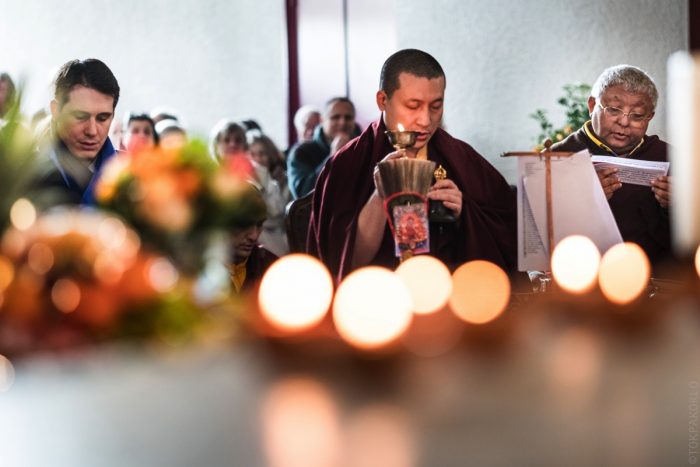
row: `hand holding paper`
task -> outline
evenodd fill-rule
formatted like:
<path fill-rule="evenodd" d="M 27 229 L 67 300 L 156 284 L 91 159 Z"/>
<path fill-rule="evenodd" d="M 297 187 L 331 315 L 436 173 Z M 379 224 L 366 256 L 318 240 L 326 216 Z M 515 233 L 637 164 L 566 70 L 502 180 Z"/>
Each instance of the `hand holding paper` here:
<path fill-rule="evenodd" d="M 614 168 L 618 169 L 617 176 L 620 182 L 646 186 L 652 186 L 652 180 L 668 174 L 669 162 L 652 161 L 622 158 L 623 157 L 599 156 L 592 156 L 591 159 L 597 171 L 603 168 Z"/>
<path fill-rule="evenodd" d="M 651 182 L 652 190 L 654 193 L 657 200 L 662 207 L 668 208 L 670 204 L 671 176 L 662 176 Z"/>

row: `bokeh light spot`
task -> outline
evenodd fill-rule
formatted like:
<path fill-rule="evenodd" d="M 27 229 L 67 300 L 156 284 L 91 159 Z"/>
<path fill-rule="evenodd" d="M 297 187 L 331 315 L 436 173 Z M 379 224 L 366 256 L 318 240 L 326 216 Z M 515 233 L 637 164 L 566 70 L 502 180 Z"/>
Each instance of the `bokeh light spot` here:
<path fill-rule="evenodd" d="M 161 257 L 149 261 L 149 263 L 146 268 L 146 272 L 148 281 L 155 291 L 162 293 L 170 291 L 174 288 L 179 278 L 179 274 L 177 270 L 169 260 Z"/>
<path fill-rule="evenodd" d="M 80 287 L 72 280 L 63 278 L 58 280 L 57 280 L 51 290 L 51 299 L 56 308 L 65 313 L 73 312 L 79 305 L 81 298 Z"/>
<path fill-rule="evenodd" d="M 127 227 L 118 219 L 109 217 L 100 221 L 98 228 L 98 236 L 100 240 L 107 248 L 116 249 L 120 248 L 126 240 L 127 236 Z"/>
<path fill-rule="evenodd" d="M 573 235 L 563 239 L 555 248 L 551 259 L 553 276 L 558 285 L 563 289 L 573 294 L 582 294 L 589 291 L 595 285 L 600 261 L 600 253 L 595 245 L 589 238 L 579 235 Z"/>
<path fill-rule="evenodd" d="M 293 254 L 284 257 L 275 262 L 266 272 L 262 280 L 258 295 L 262 314 L 268 322 L 280 330 L 287 332 L 298 332 L 309 328 L 317 324 L 322 320 L 328 309 L 332 300 L 333 286 L 330 274 L 325 266 L 317 259 L 304 254 Z"/>
<path fill-rule="evenodd" d="M 118 283 L 121 279 L 125 269 L 122 258 L 116 256 L 108 250 L 99 252 L 96 257 L 93 266 L 93 270 L 95 275 L 98 280 L 106 284 L 113 285 Z"/>
<path fill-rule="evenodd" d="M 438 311 L 446 304 L 452 290 L 452 279 L 448 268 L 439 260 L 431 256 L 419 255 L 405 261 L 397 268 L 396 273 L 408 288 L 411 295 L 413 306 L 413 311 L 418 314 L 426 314 Z"/>
<path fill-rule="evenodd" d="M 352 345 L 365 349 L 379 348 L 393 341 L 406 331 L 412 319 L 410 292 L 402 280 L 393 272 L 385 268 L 373 266 L 359 269 L 347 276 L 338 288 L 333 305 L 333 317 L 335 325 L 341 337 Z"/>
<path fill-rule="evenodd" d="M 601 261 L 599 275 L 599 285 L 603 294 L 612 302 L 618 304 L 626 304 L 636 299 L 646 289 L 650 276 L 650 263 L 645 253 L 640 246 L 634 243 L 624 243 L 613 246 L 606 252 Z"/>
<path fill-rule="evenodd" d="M 12 224 L 16 229 L 24 231 L 30 228 L 35 223 L 37 215 L 36 210 L 32 203 L 28 200 L 24 198 L 21 198 L 16 201 L 13 204 L 10 211 L 10 219 Z"/>
<path fill-rule="evenodd" d="M 493 320 L 504 311 L 510 298 L 510 282 L 505 272 L 498 266 L 490 262 L 482 260 L 476 260 L 463 264 L 453 273 L 453 289 L 449 299 L 449 305 L 452 311 L 464 321 L 475 324 L 483 324 Z"/>
<path fill-rule="evenodd" d="M 39 275 L 43 275 L 49 272 L 54 264 L 54 256 L 53 252 L 49 246 L 41 242 L 37 242 L 29 249 L 27 259 L 28 264 L 32 271 Z"/>

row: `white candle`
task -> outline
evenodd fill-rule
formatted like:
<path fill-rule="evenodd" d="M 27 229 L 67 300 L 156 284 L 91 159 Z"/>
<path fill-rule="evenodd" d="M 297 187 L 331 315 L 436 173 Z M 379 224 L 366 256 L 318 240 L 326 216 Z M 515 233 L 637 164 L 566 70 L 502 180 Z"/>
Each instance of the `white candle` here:
<path fill-rule="evenodd" d="M 668 61 L 668 126 L 672 182 L 672 225 L 674 249 L 681 256 L 690 256 L 700 244 L 700 55 L 691 55 L 681 50 L 671 55 Z"/>

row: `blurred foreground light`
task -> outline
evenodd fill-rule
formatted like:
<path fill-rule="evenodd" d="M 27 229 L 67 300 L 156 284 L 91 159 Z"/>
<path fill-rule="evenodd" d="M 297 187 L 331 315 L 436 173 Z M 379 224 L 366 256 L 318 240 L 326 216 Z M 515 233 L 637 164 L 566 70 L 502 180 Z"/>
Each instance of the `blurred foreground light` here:
<path fill-rule="evenodd" d="M 600 254 L 596 246 L 589 238 L 579 235 L 572 235 L 561 240 L 555 248 L 551 258 L 553 276 L 558 285 L 563 289 L 571 293 L 580 294 L 587 292 L 594 286 L 598 272 L 600 261 Z"/>
<path fill-rule="evenodd" d="M 385 268 L 373 266 L 359 269 L 347 276 L 339 285 L 333 305 L 333 317 L 335 325 L 341 337 L 353 346 L 364 349 L 372 349 L 381 347 L 393 341 L 406 331 L 412 319 L 410 292 L 402 280 L 393 272 Z"/>
<path fill-rule="evenodd" d="M 341 465 L 341 427 L 339 410 L 330 392 L 325 386 L 313 379 L 302 377 L 291 377 L 275 383 L 264 395 L 260 410 L 264 450 L 270 467 L 323 467 Z"/>
<path fill-rule="evenodd" d="M 118 283 L 121 279 L 125 269 L 122 258 L 116 256 L 109 250 L 103 250 L 97 254 L 93 264 L 93 271 L 98 280 L 106 284 L 114 285 Z"/>
<path fill-rule="evenodd" d="M 36 210 L 32 203 L 28 200 L 24 198 L 19 198 L 12 206 L 10 212 L 10 219 L 13 226 L 19 230 L 27 230 L 35 223 L 37 215 Z"/>
<path fill-rule="evenodd" d="M 332 279 L 326 267 L 317 259 L 305 254 L 293 254 L 283 257 L 272 264 L 263 277 L 259 291 L 259 300 L 262 314 L 268 322 L 278 329 L 287 332 L 299 332 L 312 327 L 322 320 L 330 305 L 332 299 L 333 289 Z"/>
<path fill-rule="evenodd" d="M 30 268 L 34 272 L 39 275 L 43 275 L 49 272 L 54 264 L 54 255 L 50 247 L 44 243 L 38 242 L 30 247 L 27 257 L 27 261 Z"/>
<path fill-rule="evenodd" d="M 172 290 L 175 286 L 179 278 L 179 274 L 177 270 L 169 260 L 161 257 L 149 261 L 146 271 L 148 281 L 155 291 L 162 293 Z"/>
<path fill-rule="evenodd" d="M 12 364 L 7 358 L 0 354 L 0 393 L 8 391 L 12 385 L 14 381 L 15 377 L 15 373 L 14 368 Z"/>
<path fill-rule="evenodd" d="M 387 404 L 377 404 L 361 408 L 352 413 L 348 422 L 345 453 L 347 462 L 343 465 L 354 466 L 411 467 L 419 465 L 417 442 L 415 431 L 410 415 L 399 407 Z"/>
<path fill-rule="evenodd" d="M 97 231 L 98 237 L 107 248 L 114 249 L 118 249 L 122 247 L 127 240 L 127 228 L 118 218 L 109 217 L 100 221 Z"/>
<path fill-rule="evenodd" d="M 439 260 L 431 256 L 419 255 L 406 260 L 397 268 L 396 273 L 409 289 L 413 304 L 413 311 L 418 314 L 426 314 L 438 311 L 446 304 L 452 290 L 452 280 L 448 268 Z"/>
<path fill-rule="evenodd" d="M 599 284 L 602 292 L 608 300 L 616 304 L 626 304 L 636 299 L 646 289 L 650 276 L 650 263 L 645 253 L 640 246 L 634 243 L 622 243 L 614 246 L 605 253 L 600 263 Z"/>
<path fill-rule="evenodd" d="M 547 342 L 546 351 L 543 360 L 545 377 L 551 393 L 548 397 L 555 406 L 559 405 L 559 409 L 576 408 L 578 413 L 593 404 L 592 400 L 599 389 L 603 360 L 603 353 L 600 341 L 596 334 L 585 328 L 574 327 L 569 329 L 562 330 Z"/>
<path fill-rule="evenodd" d="M 696 271 L 699 277 L 700 277 L 700 245 L 696 251 L 695 258 L 695 265 Z"/>
<path fill-rule="evenodd" d="M 51 299 L 56 308 L 65 313 L 73 312 L 79 305 L 81 298 L 81 294 L 79 286 L 72 280 L 63 278 L 56 281 L 51 290 Z"/>
<path fill-rule="evenodd" d="M 476 260 L 463 264 L 453 273 L 453 289 L 449 299 L 449 306 L 456 315 L 466 322 L 477 324 L 484 324 L 494 319 L 504 311 L 510 298 L 510 282 L 505 272 L 498 266 L 488 261 Z"/>

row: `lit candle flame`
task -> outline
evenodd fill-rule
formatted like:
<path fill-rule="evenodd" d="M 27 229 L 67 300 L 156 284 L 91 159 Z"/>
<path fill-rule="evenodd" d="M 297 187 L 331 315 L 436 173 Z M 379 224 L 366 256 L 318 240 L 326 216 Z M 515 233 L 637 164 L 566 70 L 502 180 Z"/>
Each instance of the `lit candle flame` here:
<path fill-rule="evenodd" d="M 331 304 L 333 293 L 333 284 L 330 274 L 324 264 L 317 259 L 304 254 L 294 254 L 285 256 L 274 263 L 267 271 L 262 280 L 259 291 L 259 297 L 262 314 L 269 323 L 273 325 L 276 329 L 290 333 L 300 332 L 313 327 L 322 320 Z"/>
<path fill-rule="evenodd" d="M 570 293 L 581 294 L 588 292 L 594 287 L 598 273 L 600 261 L 600 254 L 596 246 L 589 238 L 579 235 L 571 235 L 560 241 L 554 249 L 551 259 L 551 266 L 553 277 L 560 287 Z"/>
<path fill-rule="evenodd" d="M 622 305 L 632 302 L 643 293 L 647 286 L 650 275 L 650 266 L 648 258 L 642 248 L 634 243 L 622 243 L 614 246 L 607 251 L 601 261 L 599 271 L 599 287 L 607 299 L 614 303 Z"/>
<path fill-rule="evenodd" d="M 398 123 L 398 131 L 402 131 L 401 132 L 405 131 L 405 130 L 404 126 L 400 123 Z"/>
<path fill-rule="evenodd" d="M 386 268 L 375 266 L 370 266 L 356 270 L 345 278 L 338 287 L 333 304 L 333 319 L 337 330 L 342 339 L 360 349 L 377 349 L 389 344 L 403 334 L 408 328 L 412 320 L 410 291 L 396 274 Z"/>
<path fill-rule="evenodd" d="M 417 255 L 405 261 L 397 268 L 396 273 L 408 288 L 412 299 L 412 309 L 417 314 L 427 314 L 439 311 L 446 303 L 452 291 L 452 279 L 450 271 L 440 260 L 428 255 Z"/>
<path fill-rule="evenodd" d="M 496 264 L 483 260 L 474 260 L 461 265 L 453 274 L 453 283 L 452 292 L 448 301 L 450 309 L 462 320 L 473 324 L 485 324 L 497 318 L 505 309 L 509 301 L 511 288 L 507 274 Z"/>

